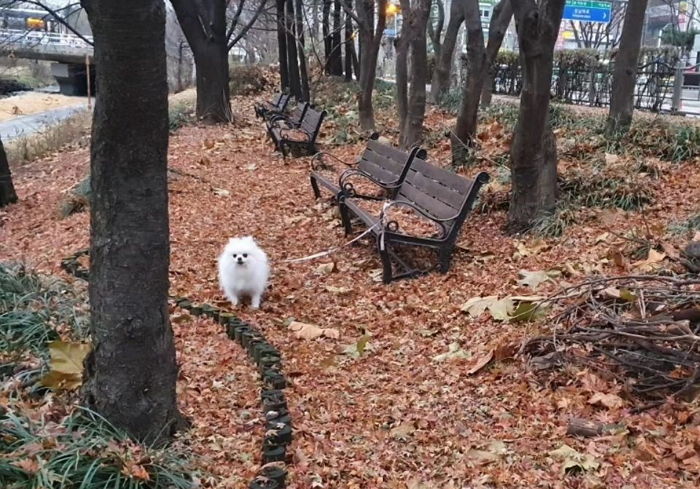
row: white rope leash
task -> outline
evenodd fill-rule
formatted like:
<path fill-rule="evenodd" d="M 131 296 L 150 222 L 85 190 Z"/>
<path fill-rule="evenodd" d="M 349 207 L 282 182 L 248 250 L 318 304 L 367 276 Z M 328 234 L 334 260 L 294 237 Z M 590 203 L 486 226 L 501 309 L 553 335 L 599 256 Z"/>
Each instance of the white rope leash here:
<path fill-rule="evenodd" d="M 331 248 L 331 249 L 303 257 L 299 258 L 281 260 L 285 263 L 296 263 L 308 261 L 330 255 L 356 242 L 364 237 L 371 232 L 377 227 L 384 224 L 384 210 L 389 206 L 389 202 L 385 202 L 379 220 L 360 234 L 351 240 L 339 246 Z M 382 247 L 383 245 L 383 232 L 382 234 Z"/>

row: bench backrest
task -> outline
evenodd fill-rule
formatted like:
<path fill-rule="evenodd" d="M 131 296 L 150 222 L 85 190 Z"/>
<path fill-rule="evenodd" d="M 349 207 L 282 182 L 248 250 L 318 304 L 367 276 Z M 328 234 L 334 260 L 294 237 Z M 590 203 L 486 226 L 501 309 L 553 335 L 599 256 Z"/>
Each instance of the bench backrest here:
<path fill-rule="evenodd" d="M 415 156 L 419 155 L 425 158 L 425 150 L 414 148 L 409 152 L 404 151 L 387 144 L 379 142 L 379 133 L 374 133 L 368 141 L 367 145 L 358 162 L 358 169 L 367 173 L 383 184 L 395 184 L 399 183 L 404 179 L 412 161 Z"/>
<path fill-rule="evenodd" d="M 271 103 L 274 107 L 279 108 L 283 97 L 285 94 L 282 92 L 280 92 L 274 97 Z"/>
<path fill-rule="evenodd" d="M 444 223 L 447 233 L 443 238 L 449 240 L 456 239 L 457 234 L 472 206 L 480 188 L 490 180 L 487 173 L 481 172 L 472 180 L 463 177 L 445 169 L 434 166 L 421 157 L 415 157 L 409 167 L 408 172 L 397 193 L 396 199 L 410 202 L 437 219 L 451 219 Z"/>
<path fill-rule="evenodd" d="M 308 102 L 299 102 L 296 108 L 293 109 L 290 115 L 288 120 L 294 124 L 298 125 L 302 124 L 307 112 L 310 108 Z"/>
<path fill-rule="evenodd" d="M 278 98 L 275 104 L 277 108 L 280 112 L 284 112 L 291 98 L 291 95 L 282 93 L 280 93 Z"/>
<path fill-rule="evenodd" d="M 320 112 L 314 109 L 309 107 L 304 115 L 300 125 L 300 129 L 307 133 L 310 141 L 315 141 L 326 113 L 325 110 Z"/>

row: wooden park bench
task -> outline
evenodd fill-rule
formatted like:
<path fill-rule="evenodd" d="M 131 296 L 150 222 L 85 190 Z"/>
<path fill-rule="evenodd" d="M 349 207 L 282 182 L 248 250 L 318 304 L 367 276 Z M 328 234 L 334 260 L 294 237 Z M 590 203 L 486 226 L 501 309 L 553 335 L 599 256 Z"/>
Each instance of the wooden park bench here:
<path fill-rule="evenodd" d="M 360 206 L 362 200 L 342 195 L 340 201 L 340 209 L 342 221 L 347 235 L 352 232 L 351 216 L 354 216 L 364 223 L 375 237 L 383 268 L 383 282 L 388 283 L 395 279 L 409 277 L 428 272 L 434 268 L 443 273 L 449 270 L 452 256 L 460 230 L 476 198 L 480 188 L 489 181 L 488 173 L 480 172 L 472 181 L 452 172 L 435 166 L 429 163 L 422 157 L 414 157 L 405 178 L 397 189 L 393 200 L 385 202 L 383 209 L 377 216 Z M 431 236 L 417 236 L 399 230 L 399 225 L 395 220 L 389 221 L 386 212 L 392 208 L 404 208 L 437 228 L 438 232 Z M 425 270 L 416 269 L 396 254 L 398 246 L 419 247 L 429 248 L 436 251 L 438 256 L 437 265 Z M 392 269 L 395 264 L 397 268 L 397 273 Z"/>
<path fill-rule="evenodd" d="M 288 114 L 270 114 L 266 121 L 266 125 L 268 134 L 271 138 L 271 130 L 274 128 L 297 129 L 301 124 L 305 115 L 307 110 L 311 106 L 306 102 L 299 102 L 295 108 Z"/>
<path fill-rule="evenodd" d="M 310 176 L 311 186 L 316 198 L 321 197 L 320 187 L 322 187 L 332 192 L 335 198 L 339 201 L 341 193 L 349 197 L 355 197 L 375 199 L 378 197 L 359 194 L 351 180 L 355 177 L 360 177 L 368 180 L 382 190 L 385 197 L 392 197 L 405 177 L 415 156 L 426 157 L 425 150 L 415 147 L 409 153 L 379 141 L 379 133 L 373 133 L 368 141 L 365 149 L 355 166 L 328 153 L 321 152 L 314 155 L 311 164 L 312 170 Z M 340 173 L 337 183 L 322 172 L 327 166 L 323 160 L 327 157 L 348 167 Z"/>
<path fill-rule="evenodd" d="M 307 105 L 306 109 L 297 123 L 291 120 L 284 122 L 292 122 L 291 127 L 282 123 L 280 119 L 272 119 L 268 125 L 268 133 L 278 150 L 286 157 L 291 154 L 294 156 L 309 155 L 315 154 L 317 151 L 316 141 L 323 121 L 326 115 L 326 111 L 318 111 Z"/>
<path fill-rule="evenodd" d="M 254 106 L 256 117 L 263 119 L 276 114 L 283 114 L 291 97 L 290 95 L 284 93 L 280 93 L 271 101 L 265 101 Z"/>

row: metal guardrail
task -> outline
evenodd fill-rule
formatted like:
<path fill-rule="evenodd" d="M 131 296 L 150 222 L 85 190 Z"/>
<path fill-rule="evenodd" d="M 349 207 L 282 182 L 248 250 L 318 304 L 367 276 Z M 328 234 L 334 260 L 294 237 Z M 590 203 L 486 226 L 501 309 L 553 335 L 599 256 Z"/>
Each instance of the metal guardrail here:
<path fill-rule="evenodd" d="M 24 47 L 52 45 L 50 46 L 63 46 L 67 47 L 88 49 L 92 50 L 92 46 L 76 35 L 60 33 L 11 29 L 4 29 L 0 31 L 0 44 L 11 45 L 21 45 Z M 92 41 L 92 36 L 84 36 L 87 40 Z"/>

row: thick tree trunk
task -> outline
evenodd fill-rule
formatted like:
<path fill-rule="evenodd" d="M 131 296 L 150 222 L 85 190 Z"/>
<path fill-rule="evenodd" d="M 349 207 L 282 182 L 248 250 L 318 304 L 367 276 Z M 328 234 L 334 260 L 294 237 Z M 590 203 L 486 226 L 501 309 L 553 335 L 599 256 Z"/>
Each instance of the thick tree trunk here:
<path fill-rule="evenodd" d="M 401 32 L 396 39 L 395 43 L 396 57 L 396 67 L 395 71 L 396 83 L 396 102 L 400 128 L 403 128 L 408 112 L 408 83 L 409 69 L 408 64 L 410 40 L 409 27 L 407 24 L 406 17 L 404 17 L 404 23 L 402 27 Z"/>
<path fill-rule="evenodd" d="M 168 118 L 168 95 L 165 47 L 165 10 L 163 0 L 83 0 L 94 36 L 97 94 L 93 119 L 91 154 L 91 183 L 92 189 L 90 271 L 89 291 L 93 348 L 86 361 L 86 381 L 83 392 L 85 404 L 137 439 L 148 442 L 163 442 L 172 435 L 179 416 L 176 403 L 177 368 L 173 336 L 169 321 L 168 302 L 169 234 L 167 178 Z"/>
<path fill-rule="evenodd" d="M 276 22 L 278 46 L 278 56 L 280 67 L 281 89 L 286 92 L 289 91 L 290 82 L 289 79 L 289 69 L 287 61 L 287 40 L 285 14 L 285 0 L 276 0 Z"/>
<path fill-rule="evenodd" d="M 622 31 L 619 49 L 615 58 L 611 97 L 611 103 L 605 132 L 610 136 L 627 132 L 632 122 L 634 106 L 634 91 L 636 80 L 638 60 L 641 43 L 641 37 L 648 0 L 630 0 L 627 6 Z"/>
<path fill-rule="evenodd" d="M 444 40 L 440 50 L 440 55 L 436 58 L 435 68 L 432 76 L 431 91 L 430 97 L 432 103 L 439 103 L 441 98 L 447 91 L 449 87 L 449 82 L 455 46 L 460 27 L 464 19 L 464 4 L 466 0 L 452 0 L 450 10 L 450 16 L 445 34 Z"/>
<path fill-rule="evenodd" d="M 487 107 L 491 104 L 494 80 L 497 72 L 496 59 L 511 20 L 513 15 L 513 10 L 511 4 L 511 0 L 500 0 L 493 11 L 489 27 L 489 36 L 486 51 L 486 78 L 483 84 L 481 98 L 481 103 L 482 107 Z"/>
<path fill-rule="evenodd" d="M 557 193 L 557 157 L 555 140 L 549 120 L 550 87 L 553 67 L 553 50 L 559 31 L 565 0 L 541 0 L 538 5 L 532 0 L 512 2 L 519 40 L 521 65 L 523 69 L 523 85 L 520 100 L 519 114 L 511 148 L 512 191 L 508 219 L 508 229 L 513 232 L 519 232 L 530 228 L 536 219 L 554 210 Z"/>
<path fill-rule="evenodd" d="M 345 11 L 344 49 L 345 48 L 344 66 L 345 74 L 345 80 L 349 82 L 353 80 L 353 50 L 354 42 L 353 37 L 352 18 Z M 344 0 L 346 10 L 351 11 L 352 9 L 352 0 Z"/>
<path fill-rule="evenodd" d="M 196 78 L 197 94 L 196 111 L 197 117 L 208 123 L 217 123 L 230 121 L 232 117 L 230 105 L 228 59 L 228 53 L 226 31 L 226 0 L 171 0 L 181 27 L 192 50 L 196 68 Z"/>
<path fill-rule="evenodd" d="M 453 165 L 464 164 L 468 157 L 468 149 L 473 146 L 477 127 L 477 118 L 480 98 L 484 81 L 484 71 L 486 67 L 486 54 L 481 23 L 481 14 L 478 0 L 467 0 L 464 6 L 465 24 L 467 31 L 467 76 L 463 88 L 461 105 L 454 132 L 451 136 Z"/>
<path fill-rule="evenodd" d="M 356 11 L 359 22 L 358 26 L 360 59 L 359 79 L 358 108 L 360 127 L 364 130 L 374 130 L 375 126 L 372 100 L 372 96 L 376 79 L 376 68 L 381 40 L 386 24 L 386 0 L 377 0 L 376 4 L 377 18 L 375 29 L 375 0 L 356 0 Z"/>
<path fill-rule="evenodd" d="M 408 0 L 402 0 L 402 10 L 404 14 L 404 23 L 402 29 L 402 37 L 407 36 L 400 42 L 408 44 L 410 52 L 410 86 L 408 92 L 405 116 L 400 119 L 401 128 L 399 139 L 400 147 L 408 148 L 420 143 L 422 137 L 423 123 L 425 113 L 426 97 L 427 65 L 427 42 L 426 27 L 429 15 L 431 0 L 414 0 L 409 8 L 404 8 L 404 4 L 408 5 Z M 398 88 L 398 72 L 397 74 L 397 90 Z M 397 66 L 399 61 L 397 54 Z"/>
<path fill-rule="evenodd" d="M 303 100 L 302 93 L 298 57 L 294 8 L 294 0 L 286 0 L 285 9 L 285 23 L 287 54 L 287 61 L 289 80 L 289 93 L 298 100 Z"/>
<path fill-rule="evenodd" d="M 342 9 L 341 0 L 333 0 L 333 13 L 332 11 L 333 24 L 331 36 L 331 43 L 332 47 L 330 61 L 330 74 L 336 76 L 343 76 L 342 42 L 341 44 L 343 26 L 341 23 L 341 13 Z"/>
<path fill-rule="evenodd" d="M 307 69 L 305 47 L 303 12 L 303 4 L 302 0 L 296 0 L 295 10 L 296 20 L 296 30 L 298 42 L 299 67 L 300 81 L 301 100 L 306 101 L 310 101 L 308 74 Z"/>
<path fill-rule="evenodd" d="M 9 164 L 2 140 L 0 140 L 0 208 L 13 203 L 17 202 L 17 195 L 13 184 L 11 172 L 9 166 Z"/>

